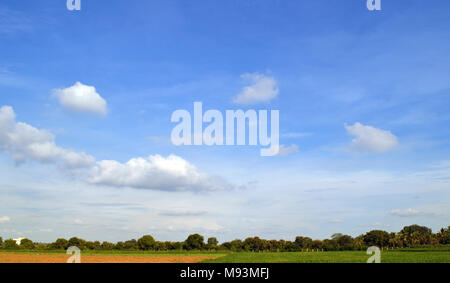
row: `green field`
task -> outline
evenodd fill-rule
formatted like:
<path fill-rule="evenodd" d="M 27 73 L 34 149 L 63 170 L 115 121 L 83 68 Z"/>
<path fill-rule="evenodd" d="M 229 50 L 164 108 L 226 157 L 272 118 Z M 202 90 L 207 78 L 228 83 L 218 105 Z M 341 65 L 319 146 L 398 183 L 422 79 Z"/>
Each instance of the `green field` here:
<path fill-rule="evenodd" d="M 217 259 L 204 261 L 201 263 L 365 263 L 370 256 L 363 251 L 318 252 L 282 252 L 278 253 L 274 252 L 263 252 L 259 253 L 245 252 L 234 253 L 228 252 L 207 252 L 203 251 L 195 252 L 180 251 L 164 252 L 124 251 L 89 251 L 87 252 L 82 252 L 82 255 L 92 255 L 139 256 L 149 256 L 153 257 L 164 256 L 209 256 L 218 257 Z M 450 247 L 443 248 L 417 249 L 407 249 L 384 251 L 381 252 L 381 263 L 450 263 Z M 42 255 L 49 254 L 66 254 L 61 251 L 50 252 L 46 251 L 39 252 L 35 251 L 11 251 L 11 253 L 20 254 L 38 254 Z M 0 251 L 3 253 L 9 253 L 6 251 Z"/>
<path fill-rule="evenodd" d="M 365 263 L 370 256 L 361 251 L 344 251 L 340 252 L 324 252 L 280 253 L 232 253 L 214 260 L 205 261 L 205 263 Z M 429 250 L 431 249 L 421 250 L 407 250 L 385 251 L 381 252 L 381 263 L 450 263 L 450 250 Z"/>

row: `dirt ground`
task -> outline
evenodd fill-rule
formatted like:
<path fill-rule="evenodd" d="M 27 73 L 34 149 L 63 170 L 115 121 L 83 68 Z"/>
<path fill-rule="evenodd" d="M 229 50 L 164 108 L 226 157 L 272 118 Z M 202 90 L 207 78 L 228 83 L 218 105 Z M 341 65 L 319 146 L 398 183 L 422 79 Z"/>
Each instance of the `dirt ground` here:
<path fill-rule="evenodd" d="M 94 256 L 81 256 L 81 263 L 197 263 L 204 260 L 213 259 L 217 257 L 184 256 L 113 256 L 96 255 Z M 41 254 L 43 255 L 4 253 L 0 253 L 0 263 L 66 263 L 70 256 L 68 255 L 63 255 Z"/>

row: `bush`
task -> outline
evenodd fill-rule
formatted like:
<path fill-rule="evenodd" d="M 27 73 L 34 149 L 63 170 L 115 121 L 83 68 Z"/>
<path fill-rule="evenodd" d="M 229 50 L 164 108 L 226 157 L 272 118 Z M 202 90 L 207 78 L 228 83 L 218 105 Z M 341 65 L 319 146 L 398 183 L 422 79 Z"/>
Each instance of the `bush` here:
<path fill-rule="evenodd" d="M 6 240 L 3 245 L 3 249 L 8 250 L 15 250 L 19 249 L 19 246 L 15 243 L 17 242 L 11 239 L 7 240 Z"/>
<path fill-rule="evenodd" d="M 184 249 L 189 250 L 199 250 L 203 249 L 205 244 L 204 241 L 204 237 L 198 234 L 192 234 L 194 235 L 190 235 L 186 240 L 184 244 Z"/>
<path fill-rule="evenodd" d="M 156 246 L 156 242 L 154 238 L 150 235 L 145 235 L 147 236 L 144 236 L 137 241 L 137 245 L 140 250 L 154 250 Z"/>
<path fill-rule="evenodd" d="M 28 239 L 24 239 L 21 241 L 20 248 L 28 250 L 33 250 L 35 248 L 35 244 L 30 240 Z"/>

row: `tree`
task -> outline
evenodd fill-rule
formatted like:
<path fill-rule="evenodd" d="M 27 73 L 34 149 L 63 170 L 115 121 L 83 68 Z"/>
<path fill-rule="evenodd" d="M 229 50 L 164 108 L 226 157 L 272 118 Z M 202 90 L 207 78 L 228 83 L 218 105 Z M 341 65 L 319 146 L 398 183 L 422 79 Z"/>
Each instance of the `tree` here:
<path fill-rule="evenodd" d="M 444 228 L 440 230 L 440 231 L 436 236 L 437 239 L 439 243 L 445 245 L 450 244 L 450 226 L 446 229 Z"/>
<path fill-rule="evenodd" d="M 415 232 L 417 232 L 420 234 L 431 234 L 432 232 L 433 231 L 429 228 L 425 226 L 413 225 L 409 226 L 406 226 L 399 232 L 403 234 L 409 235 Z"/>
<path fill-rule="evenodd" d="M 207 248 L 210 249 L 216 249 L 217 247 L 219 242 L 218 242 L 217 238 L 213 237 L 209 237 L 211 238 L 208 238 L 207 243 Z"/>
<path fill-rule="evenodd" d="M 124 243 L 124 248 L 128 250 L 134 250 L 138 249 L 138 245 L 136 240 L 134 239 L 127 241 Z"/>
<path fill-rule="evenodd" d="M 364 239 L 364 235 L 359 235 L 361 236 L 356 237 L 353 242 L 355 249 L 359 250 L 363 250 L 368 247 L 365 246 Z"/>
<path fill-rule="evenodd" d="M 244 248 L 246 251 L 250 251 L 255 252 L 264 250 L 264 248 L 263 241 L 258 237 L 254 237 L 252 238 L 247 238 L 243 243 Z"/>
<path fill-rule="evenodd" d="M 82 239 L 76 237 L 72 237 L 68 242 L 68 246 L 70 247 L 74 246 L 79 248 L 81 250 L 85 250 L 86 248 L 86 241 Z"/>
<path fill-rule="evenodd" d="M 338 244 L 340 248 L 340 250 L 353 250 L 354 248 L 353 242 L 353 238 L 351 236 L 347 235 L 341 235 L 337 240 Z"/>
<path fill-rule="evenodd" d="M 137 245 L 140 250 L 146 250 L 146 251 L 155 249 L 156 243 L 155 239 L 150 235 L 145 235 L 137 241 Z"/>
<path fill-rule="evenodd" d="M 11 239 L 7 240 L 3 243 L 3 249 L 10 250 L 14 250 L 19 249 L 19 246 L 15 243 L 17 242 Z"/>
<path fill-rule="evenodd" d="M 23 239 L 21 242 L 20 246 L 22 249 L 31 250 L 35 248 L 35 246 L 33 242 L 31 240 L 27 239 Z"/>
<path fill-rule="evenodd" d="M 171 242 L 169 245 L 169 249 L 172 250 L 182 250 L 183 248 L 184 243 L 182 242 Z"/>
<path fill-rule="evenodd" d="M 243 244 L 242 240 L 238 239 L 231 241 L 230 246 L 231 251 L 238 252 L 243 250 Z"/>
<path fill-rule="evenodd" d="M 35 249 L 41 251 L 45 250 L 47 249 L 47 245 L 43 243 L 39 243 L 35 245 Z"/>
<path fill-rule="evenodd" d="M 414 225 L 410 225 L 412 226 L 407 226 L 403 228 L 400 232 L 404 237 L 404 239 L 407 245 L 412 246 L 418 245 L 429 244 L 431 243 L 432 234 L 432 230 L 429 228 L 424 226 Z"/>
<path fill-rule="evenodd" d="M 336 240 L 332 240 L 326 239 L 322 241 L 324 250 L 329 251 L 337 251 L 339 248 L 338 244 Z"/>
<path fill-rule="evenodd" d="M 170 243 L 165 241 L 166 242 L 157 242 L 157 250 L 164 251 L 165 251 L 169 250 Z"/>
<path fill-rule="evenodd" d="M 4 238 L 0 237 L 0 248 L 4 247 L 3 246 L 3 239 Z"/>
<path fill-rule="evenodd" d="M 319 250 L 323 249 L 323 244 L 321 240 L 314 240 L 312 243 L 312 248 L 315 249 L 319 249 Z"/>
<path fill-rule="evenodd" d="M 93 242 L 89 241 L 87 241 L 86 244 L 86 248 L 90 250 L 99 250 L 101 247 L 101 243 L 98 241 Z"/>
<path fill-rule="evenodd" d="M 336 240 L 343 236 L 343 234 L 341 233 L 336 233 L 334 234 L 333 234 L 331 238 L 333 239 L 331 240 Z"/>
<path fill-rule="evenodd" d="M 198 234 L 192 234 L 194 235 L 190 235 L 185 241 L 184 244 L 184 248 L 187 250 L 200 250 L 204 248 L 204 237 Z"/>
<path fill-rule="evenodd" d="M 298 236 L 297 238 L 296 236 L 295 242 L 299 247 L 301 249 L 311 249 L 312 247 L 312 242 L 313 242 L 311 238 Z"/>
<path fill-rule="evenodd" d="M 363 239 L 365 244 L 368 246 L 370 246 L 385 247 L 389 245 L 389 240 L 390 236 L 388 232 L 380 230 L 373 230 L 365 234 Z"/>
<path fill-rule="evenodd" d="M 104 241 L 106 242 L 103 242 L 100 246 L 102 250 L 106 250 L 110 251 L 114 249 L 115 247 L 116 246 L 112 243 L 108 242 Z"/>
<path fill-rule="evenodd" d="M 69 243 L 66 239 L 60 238 L 55 241 L 55 242 L 50 245 L 50 248 L 55 249 L 61 250 L 65 250 L 69 247 Z"/>

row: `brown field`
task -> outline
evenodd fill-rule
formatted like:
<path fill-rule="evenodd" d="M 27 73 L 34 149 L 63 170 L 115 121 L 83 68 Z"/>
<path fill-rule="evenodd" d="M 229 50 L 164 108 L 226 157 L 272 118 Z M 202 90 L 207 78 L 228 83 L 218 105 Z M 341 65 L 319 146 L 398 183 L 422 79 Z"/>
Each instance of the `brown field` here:
<path fill-rule="evenodd" d="M 151 256 L 128 256 L 114 255 L 110 256 L 104 255 L 91 255 L 87 256 L 81 256 L 81 263 L 197 263 L 206 260 L 214 259 L 218 257 L 198 256 L 175 256 L 165 255 L 157 256 L 159 255 Z M 70 256 L 58 254 L 26 254 L 4 253 L 0 253 L 0 263 L 66 263 Z"/>

